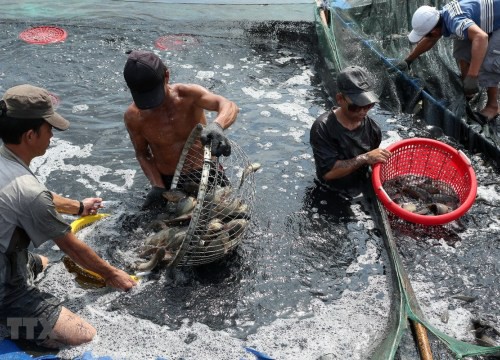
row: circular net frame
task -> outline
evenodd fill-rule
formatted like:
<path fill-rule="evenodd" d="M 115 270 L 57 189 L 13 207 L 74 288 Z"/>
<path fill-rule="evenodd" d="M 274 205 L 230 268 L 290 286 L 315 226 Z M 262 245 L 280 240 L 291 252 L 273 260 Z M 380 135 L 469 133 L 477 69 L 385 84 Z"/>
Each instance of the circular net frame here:
<path fill-rule="evenodd" d="M 192 36 L 184 34 L 178 34 L 176 35 L 167 35 L 159 37 L 155 42 L 155 46 L 159 49 L 164 50 L 176 50 L 184 48 L 188 46 L 193 46 L 199 44 L 199 40 Z"/>
<path fill-rule="evenodd" d="M 39 44 L 41 45 L 55 43 L 64 41 L 67 37 L 67 32 L 63 29 L 59 27 L 53 26 L 40 26 L 31 28 L 25 30 L 19 34 L 19 38 L 28 43 L 33 44 Z"/>
<path fill-rule="evenodd" d="M 252 167 L 247 157 L 243 151 L 236 143 L 231 141 L 231 155 L 227 157 L 218 157 L 211 156 L 210 145 L 202 146 L 199 138 L 203 127 L 200 123 L 192 132 L 185 145 L 177 166 L 170 190 L 178 189 L 191 194 L 195 188 L 194 195 L 197 201 L 184 239 L 169 266 L 190 266 L 210 263 L 223 257 L 235 249 L 241 242 L 249 226 L 255 200 L 254 171 L 248 170 Z"/>

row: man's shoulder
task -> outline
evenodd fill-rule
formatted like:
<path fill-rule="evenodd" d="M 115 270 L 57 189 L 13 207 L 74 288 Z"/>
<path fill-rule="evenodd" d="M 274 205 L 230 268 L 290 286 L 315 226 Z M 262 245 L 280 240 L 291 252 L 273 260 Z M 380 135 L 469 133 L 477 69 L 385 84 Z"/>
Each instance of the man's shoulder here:
<path fill-rule="evenodd" d="M 171 91 L 175 94 L 180 97 L 189 97 L 195 94 L 202 92 L 208 91 L 207 89 L 202 86 L 197 84 L 187 83 L 176 83 L 170 85 L 171 89 Z"/>
<path fill-rule="evenodd" d="M 314 123 L 317 127 L 319 124 L 326 124 L 329 119 L 336 118 L 334 112 L 330 110 L 319 115 L 314 122 Z"/>

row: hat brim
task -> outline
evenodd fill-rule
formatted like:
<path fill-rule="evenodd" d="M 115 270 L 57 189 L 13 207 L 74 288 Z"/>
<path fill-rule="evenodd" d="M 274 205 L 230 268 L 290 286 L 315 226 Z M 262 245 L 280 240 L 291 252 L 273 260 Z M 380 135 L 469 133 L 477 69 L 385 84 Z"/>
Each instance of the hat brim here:
<path fill-rule="evenodd" d="M 358 106 L 365 106 L 374 103 L 379 102 L 379 99 L 376 94 L 372 91 L 371 91 L 366 92 L 353 94 L 347 93 L 346 94 L 352 102 L 354 104 Z"/>
<path fill-rule="evenodd" d="M 426 34 L 421 35 L 416 32 L 414 31 L 416 30 L 412 30 L 408 36 L 409 41 L 414 44 L 414 43 L 418 43 Z"/>
<path fill-rule="evenodd" d="M 163 101 L 165 97 L 165 91 L 163 81 L 151 90 L 144 92 L 140 92 L 130 89 L 135 104 L 139 109 L 144 110 L 154 108 L 160 105 Z"/>
<path fill-rule="evenodd" d="M 68 129 L 70 125 L 70 122 L 57 113 L 55 112 L 50 115 L 46 115 L 42 118 L 49 123 L 51 125 L 58 130 L 63 131 Z"/>

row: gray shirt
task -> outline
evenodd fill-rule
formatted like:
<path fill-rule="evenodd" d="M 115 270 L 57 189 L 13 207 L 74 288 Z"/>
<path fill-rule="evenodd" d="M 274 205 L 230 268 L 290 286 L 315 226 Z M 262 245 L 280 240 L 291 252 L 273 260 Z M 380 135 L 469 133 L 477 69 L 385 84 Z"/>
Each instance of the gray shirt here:
<path fill-rule="evenodd" d="M 3 144 L 0 148 L 0 306 L 3 310 L 28 306 L 34 298 L 27 296 L 34 290 L 33 274 L 28 268 L 28 247 L 31 242 L 36 248 L 46 241 L 67 234 L 71 228 L 56 210 L 51 193 L 39 182 L 26 164 Z"/>
<path fill-rule="evenodd" d="M 34 246 L 38 247 L 46 241 L 64 235 L 70 231 L 70 226 L 55 209 L 52 196 L 45 186 L 39 182 L 26 164 L 2 144 L 0 148 L 0 253 L 5 253 L 9 247 L 15 227 L 20 227 L 26 232 Z"/>

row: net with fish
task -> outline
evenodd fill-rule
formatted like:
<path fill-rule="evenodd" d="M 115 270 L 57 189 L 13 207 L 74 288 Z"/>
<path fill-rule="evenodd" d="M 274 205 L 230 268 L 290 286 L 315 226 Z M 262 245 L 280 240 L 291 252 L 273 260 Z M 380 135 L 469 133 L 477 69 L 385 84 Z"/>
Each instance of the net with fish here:
<path fill-rule="evenodd" d="M 388 210 L 407 221 L 425 225 L 441 225 L 457 219 L 468 211 L 474 202 L 477 190 L 477 183 L 474 171 L 469 160 L 464 153 L 446 144 L 436 140 L 420 138 L 413 138 L 396 142 L 386 148 L 393 153 L 387 162 L 373 165 L 372 182 L 378 198 Z"/>
<path fill-rule="evenodd" d="M 203 146 L 199 139 L 203 126 L 198 124 L 193 130 L 185 145 L 176 169 L 170 190 L 166 193 L 165 197 L 173 196 L 169 202 L 170 211 L 176 215 L 173 219 L 165 220 L 170 225 L 188 223 L 181 241 L 169 266 L 189 266 L 209 263 L 221 258 L 232 251 L 240 244 L 249 225 L 253 208 L 255 194 L 254 181 L 254 173 L 258 168 L 258 164 L 251 164 L 244 152 L 235 142 L 231 141 L 231 155 L 227 157 L 216 157 L 211 155 L 210 146 Z"/>

